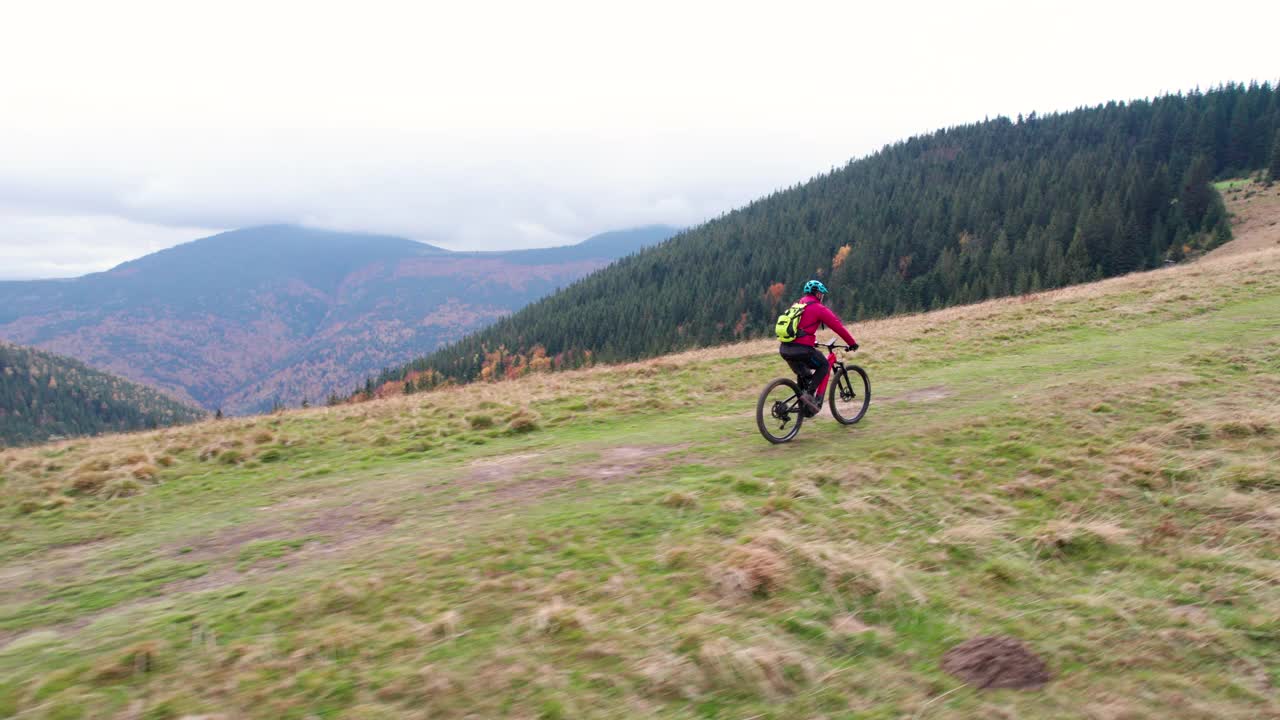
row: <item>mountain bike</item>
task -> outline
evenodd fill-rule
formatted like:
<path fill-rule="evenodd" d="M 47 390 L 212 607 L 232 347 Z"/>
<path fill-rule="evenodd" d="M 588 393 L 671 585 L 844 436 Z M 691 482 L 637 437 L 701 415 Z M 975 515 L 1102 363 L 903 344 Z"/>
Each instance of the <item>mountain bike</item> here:
<path fill-rule="evenodd" d="M 838 344 L 833 340 L 826 343 L 817 343 L 816 346 L 829 348 L 827 359 L 831 370 L 814 395 L 821 409 L 824 396 L 828 396 L 832 416 L 841 424 L 851 425 L 860 421 L 867 411 L 871 398 L 870 381 L 864 369 L 856 365 L 847 365 L 836 357 L 836 349 L 851 351 L 852 347 Z M 758 428 L 765 439 L 775 444 L 787 442 L 795 438 L 804 419 L 813 416 L 806 411 L 800 399 L 801 385 L 808 378 L 779 378 L 770 382 L 759 395 L 756 414 Z"/>

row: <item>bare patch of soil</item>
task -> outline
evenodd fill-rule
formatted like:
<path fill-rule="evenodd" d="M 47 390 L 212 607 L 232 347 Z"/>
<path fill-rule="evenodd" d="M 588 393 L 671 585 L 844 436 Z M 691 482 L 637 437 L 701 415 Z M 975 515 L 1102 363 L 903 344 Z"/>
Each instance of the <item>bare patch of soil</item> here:
<path fill-rule="evenodd" d="M 323 544 L 328 552 L 356 544 L 360 541 L 385 532 L 395 525 L 397 520 L 367 508 L 368 502 L 357 502 L 350 505 L 330 507 L 309 516 L 298 518 L 299 522 L 287 522 L 280 518 L 270 522 L 259 522 L 230 528 L 188 541 L 173 549 L 174 553 L 189 559 L 231 559 L 239 548 L 248 542 L 293 538 L 299 535 L 323 535 L 326 539 Z"/>
<path fill-rule="evenodd" d="M 281 538 L 288 535 L 278 522 L 273 523 L 259 523 L 237 526 L 197 538 L 185 541 L 171 550 L 174 555 L 180 555 L 193 560 L 220 558 L 229 554 L 244 544 L 252 541 Z"/>
<path fill-rule="evenodd" d="M 594 480 L 609 480 L 628 475 L 649 465 L 649 459 L 661 456 L 686 446 L 618 446 L 604 451 L 600 460 L 579 468 L 578 472 L 581 479 Z"/>
<path fill-rule="evenodd" d="M 912 403 L 935 402 L 951 396 L 951 391 L 945 386 L 938 385 L 919 389 L 881 400 L 881 402 L 908 402 Z"/>
<path fill-rule="evenodd" d="M 118 541 L 110 538 L 99 538 L 82 542 L 64 545 L 23 557 L 20 561 L 0 568 L 0 587 L 5 588 L 5 593 L 13 592 L 5 598 L 9 601 L 32 597 L 31 593 L 20 592 L 16 589 L 34 579 L 46 582 L 71 577 L 79 574 L 93 556 L 118 545 Z"/>
<path fill-rule="evenodd" d="M 479 483 L 490 482 L 502 479 L 520 471 L 528 466 L 530 462 L 536 460 L 542 456 L 542 452 L 531 452 L 507 455 L 499 458 L 486 458 L 474 461 L 469 466 L 470 472 L 463 478 L 462 483 Z"/>
<path fill-rule="evenodd" d="M 598 460 L 574 466 L 554 475 L 535 475 L 547 469 L 545 465 L 532 465 L 530 461 L 537 459 L 542 453 L 514 455 L 472 464 L 470 473 L 459 480 L 460 485 L 492 483 L 509 478 L 513 480 L 495 489 L 491 494 L 461 504 L 469 506 L 496 501 L 510 500 L 526 502 L 536 499 L 556 490 L 581 482 L 618 482 L 656 465 L 654 459 L 688 446 L 682 445 L 658 445 L 654 446 L 619 446 L 605 449 Z"/>
<path fill-rule="evenodd" d="M 970 639 L 950 649 L 943 657 L 941 666 L 944 671 L 979 689 L 1007 688 L 1020 689 L 1038 689 L 1049 681 L 1050 675 L 1044 662 L 1019 640 L 1008 636 L 983 636 Z"/>

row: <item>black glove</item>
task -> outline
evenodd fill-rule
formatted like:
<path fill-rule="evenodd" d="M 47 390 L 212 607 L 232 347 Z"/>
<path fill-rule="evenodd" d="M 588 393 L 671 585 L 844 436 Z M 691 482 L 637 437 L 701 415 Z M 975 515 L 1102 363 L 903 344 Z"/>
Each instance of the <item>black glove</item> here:
<path fill-rule="evenodd" d="M 849 346 L 849 350 L 852 351 L 857 351 L 859 347 L 859 346 L 856 342 Z"/>

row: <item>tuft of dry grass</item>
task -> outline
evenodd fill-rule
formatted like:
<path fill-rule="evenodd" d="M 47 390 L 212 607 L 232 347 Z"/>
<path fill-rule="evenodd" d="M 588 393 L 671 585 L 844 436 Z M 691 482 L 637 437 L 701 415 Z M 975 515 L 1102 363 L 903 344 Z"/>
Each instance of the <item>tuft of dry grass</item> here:
<path fill-rule="evenodd" d="M 685 509 L 696 508 L 699 503 L 696 495 L 692 493 L 680 491 L 673 491 L 664 496 L 659 502 L 666 507 L 681 509 Z"/>
<path fill-rule="evenodd" d="M 127 477 L 113 479 L 102 488 L 101 495 L 109 499 L 129 497 L 140 494 L 143 490 L 143 485 L 136 479 Z"/>
<path fill-rule="evenodd" d="M 94 667 L 90 675 L 99 682 L 117 682 L 124 679 L 153 672 L 156 668 L 161 648 L 160 642 L 148 641 L 129 646 L 115 657 Z"/>
<path fill-rule="evenodd" d="M 732 690 L 770 697 L 792 694 L 810 682 L 814 674 L 812 662 L 802 653 L 770 644 L 762 645 L 742 646 L 722 636 L 703 644 L 698 653 L 698 663 L 712 688 Z"/>
<path fill-rule="evenodd" d="M 1280 488 L 1280 464 L 1274 458 L 1268 461 L 1249 461 L 1233 463 L 1223 469 L 1220 476 L 1222 481 L 1243 490 L 1276 490 Z"/>
<path fill-rule="evenodd" d="M 442 638 L 453 638 L 459 636 L 462 620 L 462 616 L 460 612 L 454 608 L 443 613 L 433 620 L 427 627 L 427 632 L 431 637 Z"/>
<path fill-rule="evenodd" d="M 118 467 L 122 467 L 141 464 L 149 461 L 149 457 L 144 453 L 138 452 L 129 453 L 119 457 L 114 461 L 114 465 Z"/>
<path fill-rule="evenodd" d="M 82 494 L 95 494 L 114 478 L 112 475 L 106 472 L 89 471 L 87 472 L 78 472 L 72 478 L 69 489 L 74 492 Z"/>
<path fill-rule="evenodd" d="M 507 425 L 506 429 L 508 433 L 517 434 L 524 434 L 534 432 L 541 428 L 538 414 L 527 408 L 521 408 L 507 418 Z"/>
<path fill-rule="evenodd" d="M 785 558 L 770 548 L 758 545 L 733 546 L 723 561 L 709 568 L 707 572 L 710 582 L 718 596 L 732 600 L 744 600 L 757 596 L 766 596 L 779 591 L 789 575 L 791 569 Z"/>
<path fill-rule="evenodd" d="M 429 664 L 397 678 L 377 689 L 375 693 L 377 698 L 385 702 L 396 702 L 415 705 L 431 704 L 438 705 L 444 700 L 465 690 L 465 685 L 459 677 L 434 664 Z"/>
<path fill-rule="evenodd" d="M 798 480 L 790 483 L 787 492 L 790 497 L 797 499 L 809 499 L 821 497 L 822 493 L 821 489 L 813 482 L 809 480 Z"/>
<path fill-rule="evenodd" d="M 554 635 L 574 630 L 581 631 L 589 631 L 593 624 L 591 617 L 583 608 L 567 603 L 561 597 L 556 596 L 549 602 L 537 608 L 533 614 L 530 624 L 535 632 L 545 635 Z"/>
<path fill-rule="evenodd" d="M 850 614 L 842 614 L 833 618 L 831 624 L 832 631 L 839 635 L 852 636 L 857 636 L 868 632 L 879 633 L 878 629 L 867 624 L 860 620 L 856 615 Z"/>
<path fill-rule="evenodd" d="M 972 548 L 990 545 L 1001 539 L 1004 529 L 1004 524 L 1001 520 L 985 519 L 978 519 L 951 526 L 937 534 L 936 541 L 947 546 Z"/>
<path fill-rule="evenodd" d="M 691 549 L 685 546 L 671 546 L 659 550 L 656 554 L 656 559 L 660 566 L 670 569 L 678 569 L 692 567 L 696 559 Z"/>
<path fill-rule="evenodd" d="M 1186 507 L 1237 522 L 1246 523 L 1256 523 L 1280 528 L 1280 500 L 1269 493 L 1263 492 L 1242 492 L 1232 489 L 1220 487 L 1214 487 L 1206 491 L 1186 495 L 1180 498 L 1180 504 Z"/>
<path fill-rule="evenodd" d="M 315 658 L 344 658 L 354 656 L 360 653 L 362 649 L 368 646 L 376 631 L 372 626 L 345 619 L 340 619 L 300 633 L 296 648 L 291 655 L 292 659 Z"/>
<path fill-rule="evenodd" d="M 663 699 L 680 699 L 691 700 L 697 697 L 706 681 L 699 666 L 687 657 L 668 652 L 658 652 L 645 657 L 638 662 L 635 669 L 636 674 L 640 677 L 642 690 L 646 695 Z"/>
<path fill-rule="evenodd" d="M 1274 422 L 1269 418 L 1256 415 L 1251 417 L 1243 417 L 1222 421 L 1215 424 L 1214 433 L 1219 437 L 1233 439 L 1245 438 L 1268 435 L 1274 432 Z"/>
<path fill-rule="evenodd" d="M 155 466 L 148 464 L 143 464 L 131 469 L 130 474 L 136 479 L 142 481 L 151 481 L 155 479 L 158 471 Z"/>
<path fill-rule="evenodd" d="M 201 461 L 207 461 L 217 459 L 225 453 L 234 451 L 238 448 L 242 447 L 243 443 L 239 440 L 227 440 L 223 439 L 207 445 L 201 449 L 198 456 Z"/>
<path fill-rule="evenodd" d="M 1033 538 L 1034 545 L 1039 550 L 1060 556 L 1069 556 L 1089 554 L 1117 546 L 1129 544 L 1131 533 L 1126 529 L 1112 523 L 1102 521 L 1080 522 L 1064 520 L 1054 520 L 1046 524 Z"/>
<path fill-rule="evenodd" d="M 883 551 L 870 549 L 851 541 L 836 542 L 798 540 L 777 529 L 764 533 L 757 541 L 787 553 L 803 564 L 819 571 L 822 575 L 827 593 L 847 593 L 857 597 L 873 597 L 887 601 L 906 599 L 919 603 L 925 600 L 923 593 L 911 581 L 905 566 L 885 555 Z"/>
<path fill-rule="evenodd" d="M 99 457 L 95 457 L 84 461 L 73 471 L 76 473 L 105 472 L 111 469 L 111 462 L 105 458 Z"/>

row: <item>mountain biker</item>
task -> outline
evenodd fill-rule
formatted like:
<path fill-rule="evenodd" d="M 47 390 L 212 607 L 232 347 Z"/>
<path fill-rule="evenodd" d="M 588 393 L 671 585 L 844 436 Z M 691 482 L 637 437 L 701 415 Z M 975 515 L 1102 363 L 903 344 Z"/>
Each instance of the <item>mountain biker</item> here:
<path fill-rule="evenodd" d="M 822 303 L 828 291 L 823 283 L 815 279 L 807 282 L 803 289 L 804 295 L 796 303 L 804 305 L 797 327 L 798 333 L 792 342 L 781 342 L 779 350 L 780 354 L 796 374 L 801 383 L 801 401 L 810 414 L 816 414 L 821 408 L 813 393 L 817 391 L 831 369 L 826 358 L 816 347 L 817 333 L 821 325 L 835 332 L 853 349 L 857 350 L 858 344 L 836 315 Z"/>

